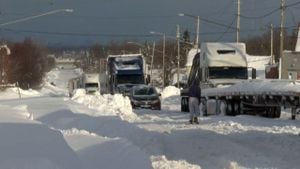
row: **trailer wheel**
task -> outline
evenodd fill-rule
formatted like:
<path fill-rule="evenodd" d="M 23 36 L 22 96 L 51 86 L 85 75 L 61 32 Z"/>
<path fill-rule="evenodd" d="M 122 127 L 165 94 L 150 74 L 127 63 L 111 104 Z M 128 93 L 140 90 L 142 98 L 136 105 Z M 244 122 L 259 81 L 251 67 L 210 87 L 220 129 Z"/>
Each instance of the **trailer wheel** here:
<path fill-rule="evenodd" d="M 181 100 L 181 112 L 189 112 L 189 108 L 188 104 L 189 100 L 188 97 L 182 97 Z"/>
<path fill-rule="evenodd" d="M 280 118 L 281 114 L 281 107 L 279 106 L 275 108 L 275 113 L 274 118 Z"/>
<path fill-rule="evenodd" d="M 235 112 L 235 105 L 233 101 L 227 101 L 227 102 L 226 106 L 227 104 L 226 111 L 226 115 L 232 116 L 236 115 Z"/>
<path fill-rule="evenodd" d="M 200 113 L 202 113 L 202 116 L 208 116 L 207 109 L 206 100 L 202 100 L 199 106 L 200 110 Z"/>
<path fill-rule="evenodd" d="M 271 107 L 267 108 L 266 109 L 265 112 L 266 110 L 265 116 L 269 118 L 279 118 L 281 113 L 281 107 L 279 106 L 275 107 Z"/>
<path fill-rule="evenodd" d="M 293 120 L 297 119 L 296 118 L 296 108 L 293 107 L 291 111 L 291 115 L 292 113 L 291 118 Z"/>

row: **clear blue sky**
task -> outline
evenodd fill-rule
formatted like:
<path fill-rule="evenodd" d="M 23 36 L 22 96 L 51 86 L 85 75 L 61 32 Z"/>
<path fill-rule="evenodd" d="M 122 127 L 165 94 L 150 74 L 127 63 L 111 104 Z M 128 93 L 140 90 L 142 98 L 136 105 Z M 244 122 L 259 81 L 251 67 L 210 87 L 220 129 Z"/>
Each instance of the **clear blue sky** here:
<path fill-rule="evenodd" d="M 149 31 L 164 32 L 170 36 L 175 36 L 177 23 L 184 29 L 188 29 L 194 37 L 196 26 L 195 19 L 188 17 L 180 17 L 176 15 L 179 13 L 186 13 L 197 16 L 222 24 L 236 26 L 236 0 L 41 0 L 2 0 L 0 3 L 0 24 L 13 20 L 33 15 L 37 15 L 52 10 L 64 8 L 70 8 L 74 9 L 74 13 L 61 13 L 47 16 L 6 26 L 0 28 L 0 37 L 8 39 L 21 40 L 25 37 L 32 37 L 45 43 L 82 44 L 98 42 L 103 43 L 112 41 L 135 40 L 140 41 L 156 39 L 160 37 L 151 37 Z M 241 16 L 258 17 L 257 19 L 241 18 L 241 37 L 245 38 L 265 31 L 267 25 L 273 23 L 275 27 L 279 27 L 280 17 L 279 10 L 275 11 L 280 7 L 280 0 L 241 0 Z M 235 37 L 234 30 L 222 26 L 201 21 L 200 28 L 200 41 L 234 41 Z M 300 12 L 300 4 L 297 4 L 286 9 L 286 21 L 285 26 L 295 28 L 299 22 Z M 286 0 L 286 4 L 294 4 L 299 2 L 299 0 Z M 266 16 L 270 11 L 272 14 Z"/>

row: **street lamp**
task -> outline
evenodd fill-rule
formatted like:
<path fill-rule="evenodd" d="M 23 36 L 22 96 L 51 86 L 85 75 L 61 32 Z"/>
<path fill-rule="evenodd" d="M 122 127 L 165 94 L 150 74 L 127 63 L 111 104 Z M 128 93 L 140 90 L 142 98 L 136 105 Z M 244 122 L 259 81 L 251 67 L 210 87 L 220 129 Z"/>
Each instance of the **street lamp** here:
<path fill-rule="evenodd" d="M 0 28 L 1 27 L 17 23 L 30 20 L 41 17 L 54 14 L 62 12 L 66 12 L 69 13 L 75 11 L 72 9 L 56 9 L 58 10 L 54 10 L 43 13 L 36 15 L 31 16 L 19 19 L 11 21 L 9 21 L 5 23 L 0 24 Z"/>
<path fill-rule="evenodd" d="M 163 89 L 165 86 L 165 45 L 166 37 L 165 33 L 163 33 L 151 31 L 150 34 L 154 34 L 163 36 Z"/>
<path fill-rule="evenodd" d="M 73 9 L 57 9 L 55 10 L 54 10 L 43 13 L 40 14 L 27 17 L 14 20 L 3 23 L 0 24 L 0 28 L 1 27 L 17 23 L 30 20 L 45 16 L 54 14 L 62 12 L 69 12 L 67 13 L 73 12 Z M 4 76 L 6 73 L 4 71 L 4 67 L 3 65 L 2 70 L 0 70 L 0 78 L 1 76 L 0 82 L 1 84 L 4 80 Z M 5 49 L 7 53 L 7 55 L 11 54 L 9 49 L 6 45 L 2 45 L 1 47 L 0 45 L 0 50 Z M 2 60 L 4 60 L 4 56 L 3 55 Z"/>
<path fill-rule="evenodd" d="M 184 13 L 179 13 L 178 16 L 186 16 L 190 17 L 195 18 L 197 22 L 196 25 L 197 25 L 196 30 L 196 39 L 195 46 L 198 50 L 199 46 L 199 36 L 200 22 L 200 16 L 196 16 Z"/>

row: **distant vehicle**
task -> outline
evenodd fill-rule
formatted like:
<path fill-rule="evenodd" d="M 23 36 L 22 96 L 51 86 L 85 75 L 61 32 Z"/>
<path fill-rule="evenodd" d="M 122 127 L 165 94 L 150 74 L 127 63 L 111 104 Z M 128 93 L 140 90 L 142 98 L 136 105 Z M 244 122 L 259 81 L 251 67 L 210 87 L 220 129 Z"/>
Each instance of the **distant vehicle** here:
<path fill-rule="evenodd" d="M 85 75 L 84 73 L 83 82 L 85 84 L 83 84 L 87 94 L 91 94 L 100 93 L 100 80 L 99 75 L 98 73 L 94 73 L 92 74 L 86 73 Z"/>
<path fill-rule="evenodd" d="M 161 110 L 161 102 L 160 98 L 161 94 L 157 92 L 157 90 L 152 86 L 142 85 L 138 85 L 133 87 L 131 93 L 130 97 L 132 106 L 134 108 L 141 108 L 157 110 Z"/>
<path fill-rule="evenodd" d="M 150 80 L 149 72 L 148 71 L 148 67 L 142 54 L 123 54 L 121 55 L 109 55 L 107 61 L 107 78 L 108 78 L 107 82 L 108 90 L 110 94 L 114 94 L 118 92 L 118 86 L 122 85 L 123 84 L 148 84 Z"/>

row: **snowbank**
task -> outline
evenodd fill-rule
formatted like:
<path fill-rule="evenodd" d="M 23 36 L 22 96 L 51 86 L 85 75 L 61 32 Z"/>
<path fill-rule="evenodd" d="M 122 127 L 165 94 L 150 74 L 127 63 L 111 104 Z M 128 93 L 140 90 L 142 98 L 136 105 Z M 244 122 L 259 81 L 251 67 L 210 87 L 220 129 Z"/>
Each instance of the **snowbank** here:
<path fill-rule="evenodd" d="M 94 114 L 90 114 L 88 115 L 95 116 L 118 116 L 122 119 L 128 121 L 134 121 L 137 117 L 135 113 L 133 113 L 130 101 L 128 97 L 125 97 L 120 94 L 110 95 L 111 94 L 99 95 L 87 95 L 84 89 L 77 89 L 75 92 L 74 97 L 73 95 L 72 100 L 78 103 L 83 104 L 91 108 L 99 110 Z"/>
<path fill-rule="evenodd" d="M 62 74 L 62 70 L 58 68 L 56 68 L 47 73 L 46 77 L 44 79 L 44 83 L 43 87 L 40 91 L 43 95 L 50 96 L 68 96 L 69 92 L 68 91 L 68 83 L 69 79 L 80 76 L 83 72 L 82 73 L 82 69 L 65 69 Z"/>
<path fill-rule="evenodd" d="M 152 164 L 154 169 L 201 169 L 201 167 L 199 166 L 190 164 L 183 160 L 175 161 L 170 161 L 164 156 L 153 156 L 151 157 L 152 161 Z"/>
<path fill-rule="evenodd" d="M 68 145 L 60 132 L 49 129 L 46 125 L 41 124 L 29 119 L 28 113 L 25 106 L 9 107 L 1 106 L 0 138 L 0 168 L 7 169 L 7 168 L 28 169 L 51 169 L 55 168 L 70 169 L 77 169 L 81 168 L 81 164 L 80 164 L 76 154 L 74 152 Z"/>
<path fill-rule="evenodd" d="M 19 88 L 15 87 L 11 88 L 8 88 L 3 91 L 1 91 L 1 95 L 6 96 L 4 97 L 0 97 L 0 100 L 14 99 L 23 98 L 36 97 L 41 96 L 43 95 L 39 92 L 35 90 L 30 89 L 28 90 L 23 90 Z"/>
<path fill-rule="evenodd" d="M 97 169 L 101 168 L 110 169 L 124 168 L 133 169 L 151 169 L 152 167 L 151 161 L 146 153 L 142 151 L 136 146 L 131 143 L 125 139 L 117 138 L 110 138 L 98 136 L 94 134 L 89 135 L 87 131 L 77 131 L 74 129 L 66 134 L 65 133 L 65 138 L 71 147 L 75 150 L 82 162 L 83 166 L 85 166 L 85 169 Z"/>
<path fill-rule="evenodd" d="M 174 86 L 167 86 L 161 93 L 162 105 L 162 109 L 169 110 L 180 110 L 180 105 L 177 103 L 180 103 L 180 89 L 179 89 Z"/>

